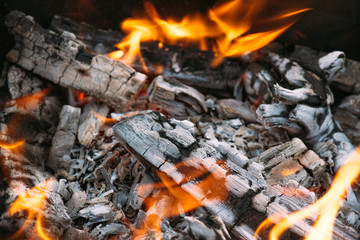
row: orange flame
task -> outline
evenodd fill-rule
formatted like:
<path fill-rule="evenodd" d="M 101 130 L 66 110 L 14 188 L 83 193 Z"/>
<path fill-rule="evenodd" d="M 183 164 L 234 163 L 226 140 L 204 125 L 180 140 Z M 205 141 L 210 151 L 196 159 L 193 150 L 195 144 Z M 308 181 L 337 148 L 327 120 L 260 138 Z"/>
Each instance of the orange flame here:
<path fill-rule="evenodd" d="M 25 140 L 21 140 L 19 141 L 18 141 L 14 143 L 0 143 L 0 148 L 11 150 L 14 150 L 18 148 L 24 144 L 25 142 Z"/>
<path fill-rule="evenodd" d="M 9 216 L 11 216 L 18 212 L 25 211 L 27 212 L 27 218 L 23 226 L 9 239 L 16 239 L 20 237 L 31 222 L 32 219 L 36 218 L 36 231 L 40 238 L 44 240 L 51 240 L 51 238 L 45 234 L 42 224 L 42 212 L 46 202 L 47 197 L 51 188 L 53 184 L 53 179 L 49 179 L 44 182 L 30 189 L 23 193 L 18 195 L 17 199 L 13 202 L 8 211 Z"/>
<path fill-rule="evenodd" d="M 150 2 L 145 2 L 145 7 L 148 17 L 140 18 L 130 18 L 124 21 L 121 25 L 122 30 L 128 34 L 123 40 L 114 46 L 121 50 L 110 53 L 109 57 L 116 59 L 121 59 L 130 65 L 137 57 L 147 69 L 141 56 L 140 47 L 140 42 L 153 41 L 159 41 L 159 48 L 163 47 L 163 43 L 173 44 L 180 43 L 190 46 L 197 46 L 202 50 L 214 50 L 216 57 L 211 65 L 215 67 L 220 64 L 225 57 L 237 57 L 249 52 L 254 51 L 266 45 L 282 34 L 286 30 L 295 22 L 294 16 L 309 10 L 309 8 L 293 11 L 268 19 L 268 22 L 282 24 L 280 27 L 276 27 L 267 31 L 261 32 L 250 33 L 254 24 L 255 20 L 265 5 L 264 0 L 255 0 L 251 1 L 237 0 L 232 0 L 219 5 L 208 11 L 207 16 L 196 14 L 186 16 L 180 21 L 176 21 L 172 19 L 163 20 Z M 278 22 L 285 20 L 287 23 Z"/>
<path fill-rule="evenodd" d="M 332 239 L 332 230 L 337 213 L 343 203 L 347 190 L 360 174 L 360 145 L 348 158 L 348 162 L 341 167 L 336 175 L 328 192 L 313 204 L 289 215 L 284 218 L 278 215 L 271 216 L 263 222 L 259 226 L 255 233 L 254 238 L 255 239 L 259 232 L 271 224 L 276 223 L 270 232 L 270 240 L 278 240 L 284 231 L 294 225 L 298 222 L 314 215 L 319 214 L 311 232 L 307 235 L 306 240 L 315 240 L 319 239 L 328 240 Z"/>
<path fill-rule="evenodd" d="M 150 229 L 155 230 L 155 236 L 161 236 L 161 231 L 160 226 L 162 219 L 188 212 L 205 205 L 214 204 L 223 201 L 228 197 L 228 193 L 223 186 L 220 190 L 218 186 L 225 183 L 225 170 L 219 167 L 210 171 L 203 168 L 188 166 L 186 161 L 175 165 L 176 171 L 183 173 L 186 177 L 178 184 L 165 173 L 158 171 L 156 171 L 162 182 L 153 184 L 151 186 L 161 191 L 154 197 L 150 197 L 145 200 L 147 211 L 145 222 L 140 230 L 135 231 L 135 236 L 146 235 Z M 203 195 L 204 198 L 200 200 L 196 198 L 191 194 L 182 188 L 183 184 L 190 184 L 198 190 L 196 194 Z M 142 185 L 139 190 L 140 192 L 145 191 L 150 185 Z M 160 205 L 164 202 L 165 207 Z"/>
<path fill-rule="evenodd" d="M 47 88 L 38 92 L 27 95 L 13 100 L 12 102 L 16 103 L 15 104 L 19 109 L 20 110 L 27 110 L 38 106 L 50 92 L 51 90 L 51 88 Z"/>

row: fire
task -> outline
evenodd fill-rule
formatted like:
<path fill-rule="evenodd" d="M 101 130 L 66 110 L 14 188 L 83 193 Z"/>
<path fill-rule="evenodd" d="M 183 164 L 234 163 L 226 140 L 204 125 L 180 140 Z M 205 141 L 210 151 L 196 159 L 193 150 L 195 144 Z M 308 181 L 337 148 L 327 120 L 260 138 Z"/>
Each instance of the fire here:
<path fill-rule="evenodd" d="M 121 24 L 121 28 L 127 35 L 122 41 L 115 45 L 119 50 L 109 54 L 110 58 L 121 59 L 130 65 L 137 57 L 147 69 L 141 57 L 140 44 L 147 41 L 159 41 L 159 48 L 162 48 L 164 43 L 171 44 L 176 44 L 180 43 L 187 46 L 196 46 L 202 50 L 209 50 L 214 51 L 216 57 L 211 65 L 215 67 L 220 64 L 225 57 L 237 57 L 256 50 L 266 45 L 282 34 L 286 30 L 295 22 L 294 16 L 309 10 L 308 8 L 285 13 L 281 15 L 272 17 L 267 20 L 267 23 L 277 24 L 281 27 L 275 27 L 266 31 L 260 32 L 251 32 L 254 24 L 260 13 L 264 8 L 265 4 L 265 0 L 255 0 L 251 1 L 241 0 L 232 0 L 221 4 L 208 11 L 207 15 L 195 14 L 186 16 L 180 21 L 176 21 L 172 19 L 163 20 L 150 2 L 145 2 L 145 7 L 148 17 L 140 18 L 130 18 L 126 20 Z"/>
<path fill-rule="evenodd" d="M 317 214 L 319 215 L 313 227 L 313 230 L 307 235 L 306 240 L 315 240 L 319 239 L 328 240 L 332 240 L 332 228 L 338 211 L 345 198 L 347 190 L 360 174 L 360 145 L 348 158 L 347 163 L 342 166 L 337 173 L 329 190 L 327 193 L 313 204 L 289 215 L 285 218 L 276 215 L 270 217 L 260 224 L 254 236 L 254 240 L 261 230 L 270 225 L 276 223 L 270 232 L 270 240 L 274 240 L 279 239 L 282 233 L 293 225 L 300 221 Z"/>
<path fill-rule="evenodd" d="M 37 107 L 51 91 L 51 88 L 47 88 L 38 92 L 27 95 L 13 100 L 13 101 L 15 104 L 19 109 L 21 111 L 31 110 L 33 108 Z"/>
<path fill-rule="evenodd" d="M 0 143 L 0 148 L 11 150 L 14 150 L 25 144 L 25 140 L 21 140 L 19 141 L 18 141 L 14 143 Z"/>
<path fill-rule="evenodd" d="M 113 123 L 117 122 L 118 120 L 111 118 L 109 118 L 105 117 L 98 113 L 95 113 L 96 118 L 100 120 L 102 123 L 102 124 Z"/>
<path fill-rule="evenodd" d="M 19 212 L 23 211 L 27 212 L 27 218 L 23 226 L 9 239 L 18 239 L 29 225 L 31 222 L 31 220 L 36 218 L 36 231 L 40 238 L 44 240 L 51 240 L 51 238 L 45 234 L 44 229 L 42 225 L 42 214 L 49 192 L 52 187 L 53 183 L 53 179 L 49 179 L 44 182 L 30 189 L 25 192 L 18 195 L 17 199 L 13 202 L 8 211 L 9 217 Z"/>
<path fill-rule="evenodd" d="M 161 180 L 161 182 L 150 185 L 155 189 L 161 191 L 153 197 L 150 197 L 145 200 L 145 204 L 147 209 L 147 213 L 145 221 L 141 229 L 135 231 L 135 236 L 139 236 L 148 234 L 148 231 L 152 229 L 155 230 L 155 236 L 160 239 L 161 237 L 161 230 L 160 226 L 162 219 L 163 219 L 182 214 L 193 210 L 206 204 L 215 204 L 224 200 L 228 197 L 228 193 L 223 186 L 220 190 L 219 185 L 224 184 L 225 180 L 225 170 L 220 167 L 210 171 L 203 168 L 196 167 L 187 165 L 187 161 L 175 164 L 176 170 L 187 175 L 187 177 L 178 184 L 163 172 L 157 171 L 157 173 Z M 204 196 L 204 199 L 199 200 L 185 190 L 181 186 L 185 184 L 192 184 L 192 186 L 198 190 L 198 194 Z M 149 185 L 141 186 L 140 191 L 147 191 Z"/>

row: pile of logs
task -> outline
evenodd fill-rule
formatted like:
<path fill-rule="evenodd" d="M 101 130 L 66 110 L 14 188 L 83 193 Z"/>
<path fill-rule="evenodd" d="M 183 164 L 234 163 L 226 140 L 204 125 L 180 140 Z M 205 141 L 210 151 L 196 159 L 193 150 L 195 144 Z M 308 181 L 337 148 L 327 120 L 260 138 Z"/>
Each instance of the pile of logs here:
<path fill-rule="evenodd" d="M 263 220 L 274 214 L 286 215 L 312 204 L 329 190 L 335 172 L 345 163 L 348 156 L 360 142 L 360 87 L 359 83 L 360 63 L 346 58 L 344 52 L 320 53 L 303 46 L 296 46 L 291 51 L 274 44 L 237 59 L 227 59 L 217 68 L 210 68 L 214 53 L 165 45 L 160 50 L 157 43 L 142 44 L 142 53 L 148 69 L 146 76 L 142 65 L 136 62 L 130 67 L 105 55 L 123 35 L 113 31 L 98 30 L 86 24 L 55 16 L 49 30 L 42 28 L 29 16 L 15 10 L 7 16 L 5 23 L 17 42 L 7 56 L 7 61 L 0 77 L 0 151 L 1 171 L 0 200 L 0 230 L 6 238 L 11 236 L 26 222 L 27 214 L 9 215 L 8 210 L 20 193 L 53 178 L 42 213 L 45 234 L 54 239 L 154 239 L 159 233 L 147 220 L 154 218 L 159 219 L 162 239 L 252 239 L 256 229 Z M 333 239 L 358 239 L 360 235 L 360 219 L 359 187 L 355 182 L 339 212 L 333 228 Z M 311 231 L 317 216 L 300 222 L 284 233 L 284 239 L 302 239 Z M 179 202 L 180 197 L 197 204 L 195 208 L 165 217 L 162 214 Z M 35 218 L 22 236 L 27 238 L 34 234 Z M 15 150 L 5 146 L 22 140 L 25 144 Z M 87 95 L 87 101 L 82 101 L 76 96 L 79 91 Z M 267 232 L 262 232 L 258 239 L 268 239 Z M 150 199 L 155 201 L 151 207 L 147 204 Z"/>

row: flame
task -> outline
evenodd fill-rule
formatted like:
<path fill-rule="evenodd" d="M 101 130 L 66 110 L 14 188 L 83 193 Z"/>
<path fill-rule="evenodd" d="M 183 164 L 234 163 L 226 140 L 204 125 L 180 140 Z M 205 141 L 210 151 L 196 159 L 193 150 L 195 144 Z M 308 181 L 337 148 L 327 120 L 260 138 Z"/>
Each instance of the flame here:
<path fill-rule="evenodd" d="M 1 148 L 9 150 L 14 150 L 25 144 L 25 140 L 20 140 L 14 143 L 0 143 L 0 148 Z"/>
<path fill-rule="evenodd" d="M 347 190 L 360 174 L 360 146 L 348 157 L 348 161 L 338 171 L 328 192 L 313 204 L 289 215 L 284 218 L 278 215 L 271 216 L 263 222 L 259 226 L 255 233 L 254 238 L 255 239 L 259 232 L 271 224 L 276 223 L 270 232 L 270 240 L 274 240 L 279 239 L 282 233 L 293 225 L 300 221 L 310 217 L 316 214 L 319 214 L 311 232 L 307 235 L 306 240 L 315 240 L 319 239 L 328 240 L 332 239 L 332 230 L 337 213 L 341 206 L 345 198 Z"/>
<path fill-rule="evenodd" d="M 95 113 L 96 118 L 100 120 L 103 124 L 109 123 L 113 123 L 118 122 L 118 120 L 111 118 L 109 118 L 105 117 L 98 113 Z"/>
<path fill-rule="evenodd" d="M 51 238 L 45 234 L 43 230 L 42 221 L 42 212 L 46 202 L 49 192 L 52 187 L 54 179 L 49 179 L 44 182 L 30 189 L 25 192 L 18 195 L 17 199 L 13 202 L 8 211 L 9 216 L 11 216 L 18 212 L 24 211 L 27 212 L 27 218 L 23 226 L 9 239 L 16 239 L 20 237 L 31 222 L 32 219 L 36 218 L 36 231 L 40 238 L 44 240 L 51 240 Z"/>
<path fill-rule="evenodd" d="M 38 106 L 50 92 L 53 89 L 49 88 L 47 88 L 35 93 L 34 93 L 15 99 L 10 102 L 13 103 L 17 106 L 20 111 L 24 111 L 29 110 Z"/>
<path fill-rule="evenodd" d="M 195 14 L 186 16 L 180 21 L 176 21 L 172 19 L 165 20 L 160 17 L 154 7 L 150 2 L 145 2 L 145 7 L 148 17 L 140 18 L 131 18 L 127 19 L 120 25 L 124 33 L 129 34 L 122 41 L 115 45 L 119 50 L 109 54 L 109 57 L 123 60 L 130 65 L 136 58 L 140 60 L 146 70 L 145 64 L 141 56 L 140 46 L 141 42 L 152 41 L 159 41 L 159 48 L 162 48 L 164 43 L 171 44 L 176 44 L 180 43 L 187 46 L 196 46 L 203 50 L 210 50 L 215 51 L 215 58 L 212 64 L 213 68 L 220 64 L 225 57 L 237 57 L 246 53 L 254 51 L 268 44 L 280 35 L 291 26 L 295 21 L 293 17 L 311 9 L 307 8 L 285 13 L 268 19 L 268 23 L 282 25 L 263 32 L 251 32 L 256 19 L 265 5 L 265 0 L 255 0 L 251 1 L 241 0 L 232 0 L 218 5 L 208 11 L 207 15 Z"/>
<path fill-rule="evenodd" d="M 156 196 L 145 199 L 144 203 L 147 209 L 146 219 L 141 229 L 134 232 L 135 236 L 139 236 L 148 234 L 148 231 L 152 229 L 155 230 L 155 236 L 160 239 L 161 237 L 161 230 L 160 226 L 162 219 L 182 214 L 193 210 L 206 204 L 215 204 L 224 200 L 228 197 L 228 193 L 223 186 L 220 190 L 218 186 L 225 183 L 225 171 L 220 167 L 210 171 L 205 169 L 188 165 L 188 160 L 175 165 L 175 168 L 186 176 L 182 181 L 178 184 L 165 173 L 158 171 L 156 172 L 162 182 L 151 184 L 151 187 L 161 191 Z M 198 194 L 204 196 L 204 199 L 199 200 L 181 187 L 184 184 L 191 184 L 199 191 Z M 140 192 L 145 191 L 150 185 L 142 185 L 139 190 Z M 161 206 L 163 201 L 167 206 Z M 190 161 L 197 161 L 193 159 Z"/>

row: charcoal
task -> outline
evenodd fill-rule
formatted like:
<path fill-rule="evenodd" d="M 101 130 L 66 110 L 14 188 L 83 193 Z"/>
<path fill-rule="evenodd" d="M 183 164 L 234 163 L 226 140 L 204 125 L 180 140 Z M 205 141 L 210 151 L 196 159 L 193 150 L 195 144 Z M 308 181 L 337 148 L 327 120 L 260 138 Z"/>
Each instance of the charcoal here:
<path fill-rule="evenodd" d="M 316 200 L 304 187 L 302 191 L 307 191 L 306 198 L 286 197 L 287 188 L 299 187 L 299 183 L 293 179 L 288 180 L 284 187 L 276 184 L 272 186 L 266 182 L 257 163 L 239 162 L 232 157 L 241 156 L 240 152 L 234 155 L 230 147 L 226 147 L 221 143 L 217 143 L 213 140 L 208 143 L 200 141 L 194 143 L 187 148 L 172 139 L 174 145 L 169 145 L 171 143 L 160 139 L 166 137 L 166 132 L 180 126 L 169 125 L 170 121 L 160 114 L 154 112 L 145 115 L 141 114 L 121 121 L 114 126 L 114 132 L 127 147 L 143 164 L 151 169 L 155 168 L 166 175 L 181 187 L 184 195 L 207 204 L 204 207 L 207 211 L 220 217 L 227 228 L 233 229 L 235 236 L 237 230 L 242 229 L 243 219 L 251 215 L 254 222 L 250 226 L 257 225 L 260 220 L 274 213 L 279 213 L 283 210 L 283 214 L 298 210 Z M 217 204 L 209 204 L 210 197 L 199 188 L 195 183 L 184 181 L 186 166 L 199 169 L 204 168 L 217 175 L 220 179 L 225 178 L 225 182 L 217 180 L 220 189 L 226 189 L 230 194 L 229 199 Z M 271 159 L 277 155 L 280 162 L 281 157 L 295 161 L 301 168 L 306 177 L 305 179 L 296 179 L 310 186 L 311 178 L 297 160 L 307 151 L 307 147 L 298 139 L 294 139 L 293 141 L 278 148 L 271 149 L 263 155 L 262 161 L 267 160 L 276 165 Z M 298 236 L 305 236 L 311 229 L 311 222 L 303 223 L 298 225 L 292 229 Z M 176 154 L 168 155 L 168 146 L 177 150 Z M 143 145 L 151 139 L 160 145 Z M 177 168 L 175 164 L 181 162 L 184 167 Z M 221 169 L 215 162 L 221 159 Z M 181 129 L 184 136 L 187 130 Z M 164 201 L 173 201 L 167 197 Z M 355 239 L 354 235 L 350 235 L 350 239 Z M 220 151 L 210 145 L 215 145 Z M 162 142 L 167 143 L 161 147 Z M 143 144 L 138 144 L 139 140 Z M 187 161 L 190 157 L 191 161 Z"/>
<path fill-rule="evenodd" d="M 204 96 L 199 92 L 195 89 L 179 82 L 175 79 L 158 76 L 153 81 L 149 87 L 148 92 L 150 103 L 154 105 L 158 108 L 169 113 L 172 116 L 184 116 L 200 114 L 207 111 L 204 101 L 205 101 Z"/>
<path fill-rule="evenodd" d="M 248 122 L 252 122 L 255 123 L 258 121 L 257 118 L 254 107 L 247 102 L 244 102 L 233 99 L 222 99 L 218 101 L 221 111 L 218 115 L 224 115 L 224 117 L 229 119 L 234 118 L 239 118 L 244 120 Z"/>
<path fill-rule="evenodd" d="M 99 134 L 100 129 L 101 125 L 102 127 L 103 121 L 101 117 L 105 118 L 107 115 L 109 111 L 109 107 L 107 105 L 103 104 L 100 105 L 95 103 L 90 103 L 86 105 L 80 118 L 79 127 L 77 132 L 77 136 L 80 143 L 84 146 L 88 148 L 93 145 L 94 145 L 96 139 Z"/>
<path fill-rule="evenodd" d="M 359 128 L 360 130 L 360 112 L 359 108 L 360 104 L 360 95 L 350 95 L 342 100 L 342 101 L 335 110 L 334 115 L 334 119 L 339 123 L 345 134 L 351 141 L 355 146 L 360 144 L 360 134 L 358 130 Z"/>
<path fill-rule="evenodd" d="M 98 240 L 106 239 L 110 235 L 117 235 L 123 237 L 129 237 L 130 233 L 129 229 L 124 225 L 123 224 L 115 223 L 110 223 L 105 225 L 101 224 L 100 224 L 93 229 L 90 234 L 91 237 L 95 239 L 100 239 Z"/>
<path fill-rule="evenodd" d="M 70 151 L 73 147 L 76 137 L 77 128 L 81 110 L 68 105 L 64 105 L 62 109 L 59 116 L 60 120 L 58 125 L 57 130 L 53 138 L 49 159 L 46 164 L 50 168 L 54 171 L 61 167 L 68 169 L 70 162 Z"/>
<path fill-rule="evenodd" d="M 324 76 L 330 81 L 331 81 L 335 78 L 342 75 L 345 71 L 345 65 L 344 67 L 345 61 L 345 56 L 344 52 L 338 51 L 334 51 L 332 52 L 327 54 L 319 58 L 319 66 L 322 71 Z"/>
<path fill-rule="evenodd" d="M 78 212 L 77 216 L 85 218 L 89 220 L 86 224 L 86 226 L 90 226 L 95 223 L 105 222 L 110 221 L 114 218 L 114 213 L 110 206 L 109 205 L 95 204 L 96 205 L 91 205 L 87 207 L 83 208 Z"/>

